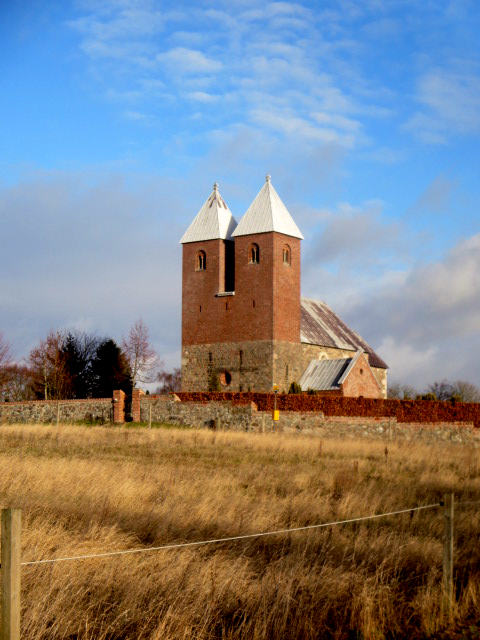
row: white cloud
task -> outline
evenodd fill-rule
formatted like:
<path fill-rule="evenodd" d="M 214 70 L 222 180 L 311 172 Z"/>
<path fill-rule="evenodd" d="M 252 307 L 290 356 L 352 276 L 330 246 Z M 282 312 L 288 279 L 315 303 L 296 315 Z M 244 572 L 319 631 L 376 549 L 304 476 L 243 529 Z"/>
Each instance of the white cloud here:
<path fill-rule="evenodd" d="M 414 113 L 407 122 L 406 127 L 414 131 L 427 142 L 438 143 L 444 143 L 451 135 L 458 134 L 466 135 L 480 133 L 480 75 L 471 72 L 437 69 L 433 69 L 420 77 L 417 90 L 417 100 L 424 106 L 424 110 Z"/>
<path fill-rule="evenodd" d="M 203 103 L 212 103 L 217 102 L 220 98 L 220 96 L 211 94 L 201 91 L 197 91 L 193 92 L 187 93 L 187 97 L 193 100 Z"/>
<path fill-rule="evenodd" d="M 193 74 L 198 73 L 212 73 L 220 71 L 224 67 L 222 63 L 207 56 L 200 51 L 188 49 L 183 47 L 177 47 L 162 53 L 156 54 L 156 61 L 165 65 L 177 73 Z"/>

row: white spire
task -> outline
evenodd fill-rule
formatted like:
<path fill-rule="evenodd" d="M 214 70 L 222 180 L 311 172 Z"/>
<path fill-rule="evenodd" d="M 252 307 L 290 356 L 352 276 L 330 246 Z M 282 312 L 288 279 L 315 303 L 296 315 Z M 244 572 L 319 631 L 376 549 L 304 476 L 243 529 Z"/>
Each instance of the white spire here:
<path fill-rule="evenodd" d="M 185 243 L 209 240 L 214 239 L 231 239 L 232 233 L 237 224 L 231 212 L 218 191 L 218 183 L 215 182 L 212 193 L 207 200 L 181 239 L 180 243 Z"/>
<path fill-rule="evenodd" d="M 266 182 L 244 215 L 241 219 L 232 235 L 235 236 L 241 236 L 274 231 L 286 235 L 303 239 L 302 234 L 271 183 L 271 177 L 267 173 Z"/>

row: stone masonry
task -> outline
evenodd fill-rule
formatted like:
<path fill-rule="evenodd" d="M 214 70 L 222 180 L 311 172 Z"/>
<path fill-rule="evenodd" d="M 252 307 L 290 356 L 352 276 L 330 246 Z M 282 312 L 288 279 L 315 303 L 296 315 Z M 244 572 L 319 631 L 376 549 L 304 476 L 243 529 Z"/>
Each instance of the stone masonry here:
<path fill-rule="evenodd" d="M 82 421 L 101 424 L 114 422 L 112 397 L 106 399 L 66 400 L 55 401 L 57 400 L 22 402 L 14 402 L 0 403 L 0 424 L 11 423 L 65 423 Z"/>

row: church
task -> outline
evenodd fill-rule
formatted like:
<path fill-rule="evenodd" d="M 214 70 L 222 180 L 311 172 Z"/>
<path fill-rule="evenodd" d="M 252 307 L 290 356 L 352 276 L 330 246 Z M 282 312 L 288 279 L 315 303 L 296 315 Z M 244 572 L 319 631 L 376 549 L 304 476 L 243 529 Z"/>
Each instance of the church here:
<path fill-rule="evenodd" d="M 277 193 L 267 175 L 266 182 L 238 224 L 220 193 L 217 185 L 180 240 L 183 247 L 182 282 L 182 391 L 208 391 L 213 373 L 217 374 L 223 391 L 271 391 L 275 384 L 281 392 L 287 392 L 292 382 L 297 382 L 303 390 L 314 389 L 319 393 L 359 397 L 387 397 L 387 365 L 359 335 L 345 324 L 324 302 L 301 297 L 301 232 Z"/>

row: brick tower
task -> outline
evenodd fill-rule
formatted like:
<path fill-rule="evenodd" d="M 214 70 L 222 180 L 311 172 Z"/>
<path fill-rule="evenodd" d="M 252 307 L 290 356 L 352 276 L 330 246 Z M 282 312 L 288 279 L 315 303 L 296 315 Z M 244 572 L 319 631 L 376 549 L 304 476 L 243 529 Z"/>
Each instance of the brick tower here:
<path fill-rule="evenodd" d="M 229 209 L 219 194 L 217 185 L 181 240 L 183 247 L 182 332 L 182 390 L 207 390 L 213 371 L 218 373 L 223 390 L 271 390 L 274 383 L 287 390 L 291 381 L 298 380 L 303 370 L 300 339 L 300 273 L 301 267 L 300 240 L 304 238 L 267 177 L 265 184 L 237 226 Z"/>

